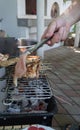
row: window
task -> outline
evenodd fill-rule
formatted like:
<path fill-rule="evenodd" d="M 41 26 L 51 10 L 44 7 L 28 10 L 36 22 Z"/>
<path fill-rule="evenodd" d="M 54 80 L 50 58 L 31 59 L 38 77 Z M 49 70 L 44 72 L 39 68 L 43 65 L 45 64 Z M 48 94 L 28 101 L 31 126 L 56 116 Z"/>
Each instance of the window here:
<path fill-rule="evenodd" d="M 29 15 L 36 15 L 36 0 L 25 0 L 25 4 L 26 8 L 25 6 L 26 10 L 26 14 Z"/>

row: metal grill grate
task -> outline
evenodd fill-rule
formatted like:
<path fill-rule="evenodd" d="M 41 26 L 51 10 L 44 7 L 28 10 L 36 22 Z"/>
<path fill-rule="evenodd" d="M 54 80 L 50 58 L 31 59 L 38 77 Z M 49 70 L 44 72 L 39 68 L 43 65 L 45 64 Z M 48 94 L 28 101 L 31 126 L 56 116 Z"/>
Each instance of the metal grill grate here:
<path fill-rule="evenodd" d="M 31 99 L 29 98 L 38 99 L 46 99 L 51 98 L 52 94 L 52 93 L 48 80 L 46 79 L 46 75 L 40 75 L 38 79 L 30 79 L 22 78 L 18 80 L 18 84 L 17 88 L 14 87 L 13 82 L 13 78 L 11 77 L 10 76 L 7 83 L 7 87 L 6 90 L 8 95 L 11 95 L 11 99 L 9 98 L 10 100 L 18 100 L 19 97 L 19 101 L 21 97 L 22 98 L 26 97 L 26 99 Z M 15 96 L 15 99 L 14 98 Z"/>

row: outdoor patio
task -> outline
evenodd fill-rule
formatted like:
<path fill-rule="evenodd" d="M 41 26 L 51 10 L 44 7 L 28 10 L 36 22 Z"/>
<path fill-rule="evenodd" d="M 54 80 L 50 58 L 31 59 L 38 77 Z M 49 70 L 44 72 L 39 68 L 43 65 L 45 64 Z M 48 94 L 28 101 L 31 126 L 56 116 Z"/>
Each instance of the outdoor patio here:
<path fill-rule="evenodd" d="M 51 63 L 51 69 L 50 71 L 49 69 L 47 74 L 51 84 L 52 90 L 53 88 L 53 93 L 56 99 L 58 107 L 58 112 L 53 119 L 53 128 L 57 129 L 55 130 L 62 128 L 67 124 L 71 124 L 80 125 L 80 59 L 80 48 L 76 48 L 67 46 L 64 46 L 54 49 L 45 52 L 45 60 L 49 63 Z"/>

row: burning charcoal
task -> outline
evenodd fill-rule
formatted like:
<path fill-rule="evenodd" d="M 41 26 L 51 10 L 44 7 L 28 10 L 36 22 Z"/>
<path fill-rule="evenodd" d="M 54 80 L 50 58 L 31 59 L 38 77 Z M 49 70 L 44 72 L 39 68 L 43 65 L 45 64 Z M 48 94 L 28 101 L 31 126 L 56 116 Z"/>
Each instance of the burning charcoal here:
<path fill-rule="evenodd" d="M 15 113 L 18 112 L 19 114 L 20 110 L 19 108 L 13 108 L 9 107 L 7 111 L 11 113 Z"/>
<path fill-rule="evenodd" d="M 31 97 L 30 100 L 32 108 L 33 107 L 38 105 L 39 103 L 38 104 L 38 99 L 34 99 L 34 97 Z"/>
<path fill-rule="evenodd" d="M 11 113 L 20 112 L 21 110 L 21 108 L 22 102 L 13 101 L 11 105 L 8 107 L 7 111 Z"/>
<path fill-rule="evenodd" d="M 39 110 L 41 110 L 45 111 L 47 109 L 47 105 L 44 101 L 40 101 L 39 104 Z"/>
<path fill-rule="evenodd" d="M 27 99 L 25 97 L 22 101 L 22 106 L 23 108 L 27 106 L 28 106 L 29 103 Z"/>
<path fill-rule="evenodd" d="M 27 104 L 26 105 L 22 104 L 25 106 L 22 106 L 22 111 L 27 112 L 31 112 L 32 110 L 31 104 L 30 100 L 27 100 Z"/>
<path fill-rule="evenodd" d="M 24 112 L 31 112 L 32 110 L 32 108 L 30 107 L 25 107 L 24 110 Z"/>

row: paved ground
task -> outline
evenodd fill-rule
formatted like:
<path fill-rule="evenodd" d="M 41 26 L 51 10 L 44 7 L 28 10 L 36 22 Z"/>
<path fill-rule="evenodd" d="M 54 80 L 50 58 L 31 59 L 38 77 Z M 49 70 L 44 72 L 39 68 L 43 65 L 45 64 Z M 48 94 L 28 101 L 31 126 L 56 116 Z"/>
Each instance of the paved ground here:
<path fill-rule="evenodd" d="M 76 124 L 80 124 L 80 48 L 77 49 L 77 48 L 63 46 L 58 48 L 49 50 L 45 52 L 45 61 L 52 64 L 51 65 L 52 69 L 47 72 L 48 77 L 50 81 L 54 96 L 55 96 L 57 102 L 58 108 L 58 112 L 53 119 L 53 127 L 57 129 L 59 127 L 63 128 L 62 127 L 66 124 L 71 123 Z"/>

